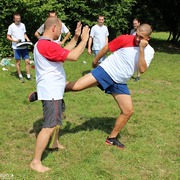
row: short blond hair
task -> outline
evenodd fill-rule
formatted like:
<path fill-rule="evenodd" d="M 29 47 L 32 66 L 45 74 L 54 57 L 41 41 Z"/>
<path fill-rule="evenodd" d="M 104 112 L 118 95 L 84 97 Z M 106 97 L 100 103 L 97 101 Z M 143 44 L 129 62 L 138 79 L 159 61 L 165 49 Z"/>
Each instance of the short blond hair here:
<path fill-rule="evenodd" d="M 44 28 L 45 30 L 48 29 L 54 25 L 58 25 L 61 24 L 60 18 L 59 20 L 57 17 L 48 17 L 45 22 L 44 24 Z"/>

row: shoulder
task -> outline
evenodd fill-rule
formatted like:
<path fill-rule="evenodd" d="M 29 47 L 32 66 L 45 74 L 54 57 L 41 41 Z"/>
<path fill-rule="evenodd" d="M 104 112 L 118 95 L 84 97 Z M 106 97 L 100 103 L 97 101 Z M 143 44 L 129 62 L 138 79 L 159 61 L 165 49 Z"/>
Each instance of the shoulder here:
<path fill-rule="evenodd" d="M 9 28 L 11 28 L 15 27 L 15 24 L 13 23 L 12 22 L 9 26 Z"/>
<path fill-rule="evenodd" d="M 38 40 L 37 45 L 39 51 L 40 48 L 40 50 L 44 49 L 48 50 L 53 49 L 60 49 L 60 45 L 50 40 L 43 39 L 39 39 L 41 40 Z"/>
<path fill-rule="evenodd" d="M 146 48 L 147 50 L 153 53 L 155 52 L 153 47 L 149 44 L 148 44 Z"/>
<path fill-rule="evenodd" d="M 115 39 L 110 42 L 109 42 L 108 46 L 110 51 L 113 52 L 118 49 L 123 48 L 130 47 L 134 47 L 135 45 L 134 40 L 135 36 L 131 35 L 121 35 L 115 38 Z"/>
<path fill-rule="evenodd" d="M 118 36 L 117 38 L 114 38 L 120 41 L 127 42 L 134 42 L 134 40 L 135 36 L 131 35 L 122 35 Z"/>
<path fill-rule="evenodd" d="M 70 51 L 63 48 L 58 44 L 55 42 L 49 40 L 41 39 L 40 41 L 39 39 L 36 45 L 36 48 L 40 54 L 46 58 L 50 61 L 61 61 L 63 62 L 66 58 Z"/>
<path fill-rule="evenodd" d="M 97 24 L 93 26 L 92 25 L 92 29 L 94 29 L 98 28 L 98 25 Z"/>
<path fill-rule="evenodd" d="M 21 26 L 25 26 L 25 24 L 21 22 L 20 25 Z"/>

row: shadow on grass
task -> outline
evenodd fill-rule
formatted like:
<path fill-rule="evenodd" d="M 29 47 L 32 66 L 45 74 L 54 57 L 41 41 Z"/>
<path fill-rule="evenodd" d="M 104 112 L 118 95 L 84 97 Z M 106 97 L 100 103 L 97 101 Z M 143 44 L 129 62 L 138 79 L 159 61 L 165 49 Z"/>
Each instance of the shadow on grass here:
<path fill-rule="evenodd" d="M 65 121 L 64 123 L 65 125 L 61 132 L 60 130 L 59 136 L 61 136 L 61 137 L 66 134 L 75 133 L 77 133 L 81 131 L 88 131 L 99 130 L 104 132 L 108 134 L 110 134 L 110 133 L 112 130 L 116 119 L 115 118 L 107 117 L 95 117 L 89 119 L 83 123 L 79 125 L 76 125 L 76 124 L 69 121 Z M 43 121 L 42 117 L 41 119 L 39 119 L 33 123 L 33 127 L 29 132 L 30 134 L 34 134 L 36 138 L 41 130 Z M 46 148 L 44 152 L 43 153 L 42 160 L 46 158 L 47 157 L 49 153 L 53 152 L 53 151 L 47 148 Z M 48 147 L 48 145 L 46 146 Z"/>
<path fill-rule="evenodd" d="M 39 119 L 33 123 L 33 127 L 29 132 L 30 134 L 34 134 L 34 136 L 37 140 L 37 137 L 42 128 L 43 122 L 43 118 L 42 118 L 40 119 Z M 43 151 L 42 160 L 46 158 L 47 157 L 49 153 L 53 152 L 53 150 L 47 149 L 49 148 L 46 148 L 44 152 Z M 47 147 L 50 146 L 49 145 L 48 143 Z"/>
<path fill-rule="evenodd" d="M 67 121 L 66 122 L 64 127 L 62 131 L 61 132 L 61 136 L 63 136 L 65 134 L 73 133 L 77 133 L 81 131 L 89 131 L 98 130 L 106 132 L 107 134 L 111 134 L 110 133 L 112 130 L 116 119 L 115 118 L 107 117 L 94 117 L 89 119 L 83 123 L 79 125 L 75 125 L 74 123 Z"/>
<path fill-rule="evenodd" d="M 152 38 L 149 43 L 150 43 L 150 45 L 154 48 L 155 52 L 163 52 L 171 54 L 180 54 L 180 45 L 178 44 L 174 44 L 165 40 L 158 39 L 154 38 Z"/>
<path fill-rule="evenodd" d="M 19 79 L 19 77 L 17 71 L 13 72 L 12 71 L 10 75 L 15 77 L 15 78 Z M 26 72 L 25 71 L 21 71 L 21 72 L 24 78 L 25 76 L 26 78 Z"/>
<path fill-rule="evenodd" d="M 37 138 L 38 135 L 41 130 L 43 122 L 43 118 L 42 118 L 40 119 L 39 119 L 33 123 L 33 128 L 28 132 L 31 134 L 35 134 L 33 135 Z"/>
<path fill-rule="evenodd" d="M 76 125 L 76 124 L 69 121 L 65 121 L 64 124 L 65 124 L 64 128 L 60 132 L 61 136 L 65 135 L 66 134 L 73 133 L 77 133 L 81 131 L 89 131 L 98 130 L 106 132 L 108 135 L 111 132 L 114 125 L 116 119 L 115 118 L 107 117 L 93 117 L 95 118 L 91 118 L 83 123 L 79 125 Z M 39 119 L 33 123 L 33 128 L 28 132 L 31 134 L 35 134 L 33 135 L 37 138 L 38 135 L 41 130 L 43 121 L 42 117 L 41 119 Z"/>

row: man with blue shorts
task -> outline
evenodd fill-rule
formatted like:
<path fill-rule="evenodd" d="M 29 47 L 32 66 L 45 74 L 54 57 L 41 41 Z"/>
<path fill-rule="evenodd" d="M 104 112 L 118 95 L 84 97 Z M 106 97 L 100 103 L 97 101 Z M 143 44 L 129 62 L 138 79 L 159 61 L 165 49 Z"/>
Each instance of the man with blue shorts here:
<path fill-rule="evenodd" d="M 28 50 L 26 46 L 21 47 L 17 47 L 17 44 L 20 42 L 24 42 L 25 40 L 30 41 L 27 35 L 26 34 L 26 29 L 25 25 L 21 22 L 21 17 L 19 13 L 15 13 L 13 16 L 14 23 L 13 23 L 8 27 L 7 38 L 8 40 L 12 42 L 12 48 L 14 53 L 14 57 L 16 61 L 16 67 L 19 79 L 20 79 L 23 84 L 24 82 L 24 80 L 21 71 L 20 67 L 20 63 L 21 57 L 25 62 L 26 70 L 27 80 L 31 80 L 30 71 L 30 62 L 28 52 Z"/>
<path fill-rule="evenodd" d="M 107 145 L 114 145 L 120 149 L 124 149 L 125 147 L 117 138 L 120 131 L 125 125 L 130 118 L 133 113 L 133 106 L 131 96 L 127 84 L 127 82 L 133 75 L 138 69 L 141 74 L 145 72 L 149 66 L 153 58 L 154 54 L 154 50 L 148 43 L 152 30 L 151 26 L 147 24 L 142 24 L 137 28 L 136 36 L 130 35 L 122 35 L 116 38 L 112 41 L 105 45 L 95 58 L 92 64 L 94 68 L 91 73 L 87 74 L 74 82 L 67 82 L 65 91 L 80 91 L 90 87 L 97 86 L 106 93 L 111 94 L 117 103 L 119 108 L 121 112 L 119 116 L 116 120 L 115 125 L 112 131 L 105 141 Z M 105 55 L 108 51 L 113 52 L 97 67 L 99 59 Z"/>

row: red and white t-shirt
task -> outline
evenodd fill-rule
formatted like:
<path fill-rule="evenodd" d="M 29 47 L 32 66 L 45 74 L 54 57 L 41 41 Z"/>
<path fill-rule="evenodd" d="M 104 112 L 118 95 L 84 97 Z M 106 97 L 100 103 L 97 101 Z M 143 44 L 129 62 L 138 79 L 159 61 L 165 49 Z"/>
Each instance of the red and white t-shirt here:
<path fill-rule="evenodd" d="M 120 83 L 125 84 L 133 75 L 137 70 L 138 66 L 139 48 L 140 47 L 135 45 L 135 36 L 131 35 L 122 35 L 112 40 L 114 41 L 109 42 L 108 46 L 109 50 L 113 53 L 104 60 L 100 65 L 110 76 L 116 83 Z M 145 54 L 145 59 L 147 66 L 147 68 L 150 64 L 154 55 L 154 49 L 148 44 L 145 48 L 144 50 Z"/>
<path fill-rule="evenodd" d="M 47 39 L 41 39 L 35 44 L 34 51 L 34 58 L 36 74 L 37 89 L 38 97 L 39 100 L 52 100 L 52 99 L 56 100 L 63 99 L 63 96 L 66 83 L 66 79 L 65 72 L 63 67 L 63 63 L 66 59 L 70 51 L 63 48 L 58 44 L 55 42 L 51 41 Z"/>

